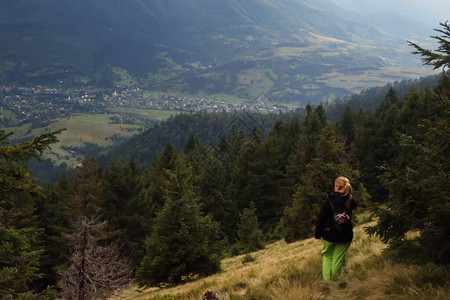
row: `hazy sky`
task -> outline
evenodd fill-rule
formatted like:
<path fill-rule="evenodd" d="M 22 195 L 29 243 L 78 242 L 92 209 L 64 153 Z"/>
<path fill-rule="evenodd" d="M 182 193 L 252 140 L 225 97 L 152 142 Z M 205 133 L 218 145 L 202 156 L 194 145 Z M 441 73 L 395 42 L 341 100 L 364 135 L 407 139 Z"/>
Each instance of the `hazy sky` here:
<path fill-rule="evenodd" d="M 450 0 L 330 0 L 343 8 L 351 9 L 357 11 L 358 13 L 367 15 L 370 14 L 390 11 L 391 12 L 395 12 L 415 19 L 435 28 L 439 28 L 439 22 L 445 22 L 446 20 L 450 20 Z"/>

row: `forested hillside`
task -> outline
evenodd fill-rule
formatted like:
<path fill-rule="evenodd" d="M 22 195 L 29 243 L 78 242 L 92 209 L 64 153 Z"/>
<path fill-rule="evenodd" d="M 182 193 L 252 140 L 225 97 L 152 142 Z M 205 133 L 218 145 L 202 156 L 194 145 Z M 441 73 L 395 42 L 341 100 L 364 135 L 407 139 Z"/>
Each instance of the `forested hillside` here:
<path fill-rule="evenodd" d="M 388 94 L 389 90 L 394 90 L 399 98 L 403 98 L 413 87 L 421 91 L 425 91 L 427 88 L 433 90 L 438 83 L 440 75 L 433 75 L 414 80 L 405 80 L 393 82 L 383 86 L 364 89 L 361 92 L 345 96 L 326 103 L 325 106 L 327 117 L 334 121 L 337 121 L 348 107 L 358 110 L 361 108 L 375 111 L 383 100 L 384 96 Z"/>
<path fill-rule="evenodd" d="M 289 113 L 272 114 L 244 112 L 220 113 L 210 113 L 206 112 L 192 113 L 183 113 L 169 118 L 150 128 L 141 134 L 132 137 L 110 151 L 102 160 L 108 160 L 115 156 L 122 156 L 126 158 L 133 158 L 145 165 L 150 165 L 157 154 L 162 152 L 168 142 L 171 142 L 177 151 L 183 149 L 190 136 L 194 135 L 202 145 L 215 148 L 222 138 L 225 138 L 233 127 L 242 129 L 243 133 L 248 134 L 255 128 L 261 131 L 261 135 L 265 138 L 277 120 L 283 120 L 288 121 L 302 118 L 305 113 L 305 109 L 297 109 Z"/>
<path fill-rule="evenodd" d="M 310 238 L 324 193 L 330 192 L 335 178 L 340 175 L 348 176 L 354 188 L 354 197 L 361 202 L 360 212 L 365 211 L 374 221 L 365 231 L 387 243 L 390 259 L 407 263 L 449 266 L 449 178 L 450 74 L 443 72 L 436 87 L 423 90 L 412 88 L 402 96 L 391 88 L 375 110 L 347 108 L 338 121 L 329 121 L 323 105 L 307 106 L 303 117 L 276 120 L 266 134 L 262 134 L 266 126 L 248 126 L 250 120 L 236 119 L 228 127 L 211 129 L 220 132 L 216 141 L 205 141 L 193 133 L 179 151 L 170 141 L 148 166 L 130 157 L 116 156 L 102 168 L 95 157 L 86 154 L 73 182 L 63 175 L 54 186 L 39 187 L 25 166 L 30 157 L 40 157 L 43 151 L 56 141 L 60 131 L 48 133 L 27 142 L 12 145 L 7 141 L 11 134 L 0 131 L 0 236 L 2 243 L 0 250 L 0 294 L 15 299 L 48 299 L 56 296 L 63 298 L 101 299 L 132 281 L 144 286 L 169 286 L 200 278 L 220 271 L 222 258 L 262 249 L 267 243 L 283 239 L 289 243 Z M 449 67 L 448 37 L 438 41 L 444 50 L 436 56 L 414 44 L 417 53 L 422 54 L 426 62 L 436 67 Z M 448 291 L 448 279 L 426 282 Z M 442 23 L 441 33 L 449 35 L 450 27 Z M 203 116 L 204 127 L 211 119 Z"/>

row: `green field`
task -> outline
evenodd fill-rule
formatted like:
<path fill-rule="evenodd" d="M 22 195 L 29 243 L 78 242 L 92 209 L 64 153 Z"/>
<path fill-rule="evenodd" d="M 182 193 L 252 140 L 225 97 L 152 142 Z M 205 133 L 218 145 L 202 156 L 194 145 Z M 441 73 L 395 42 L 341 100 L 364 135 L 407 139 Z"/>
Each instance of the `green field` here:
<path fill-rule="evenodd" d="M 81 160 L 80 154 L 72 150 L 62 149 L 66 147 L 84 148 L 88 144 L 93 144 L 98 146 L 107 148 L 113 145 L 119 141 L 132 135 L 138 133 L 144 129 L 141 125 L 127 124 L 118 124 L 112 123 L 110 118 L 116 114 L 78 114 L 68 117 L 56 120 L 46 127 L 36 128 L 31 128 L 30 124 L 19 127 L 5 128 L 6 132 L 14 131 L 13 139 L 24 139 L 34 137 L 46 132 L 57 130 L 63 128 L 67 128 L 58 136 L 59 142 L 55 144 L 44 154 L 44 158 L 51 158 L 57 165 L 64 162 L 72 166 L 77 165 Z M 174 113 L 169 111 L 120 108 L 114 110 L 115 113 L 125 113 L 133 115 L 137 119 L 148 119 L 160 121 L 167 118 Z"/>

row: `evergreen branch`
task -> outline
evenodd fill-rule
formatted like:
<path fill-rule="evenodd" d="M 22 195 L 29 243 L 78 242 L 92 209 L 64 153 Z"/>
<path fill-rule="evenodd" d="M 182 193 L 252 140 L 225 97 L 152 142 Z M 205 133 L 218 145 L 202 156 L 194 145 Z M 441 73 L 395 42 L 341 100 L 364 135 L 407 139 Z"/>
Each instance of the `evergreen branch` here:
<path fill-rule="evenodd" d="M 414 54 L 419 54 L 422 56 L 421 60 L 425 65 L 429 65 L 435 67 L 432 69 L 438 69 L 442 67 L 444 68 L 450 66 L 450 26 L 448 22 L 442 23 L 441 21 L 440 25 L 445 29 L 433 29 L 437 32 L 442 33 L 442 36 L 429 36 L 432 38 L 437 40 L 439 45 L 437 50 L 433 51 L 421 47 L 415 43 L 410 41 L 407 41 L 409 45 L 417 49 L 411 53 Z"/>
<path fill-rule="evenodd" d="M 33 157 L 40 159 L 40 157 L 46 149 L 51 149 L 50 145 L 58 142 L 56 135 L 67 129 L 63 128 L 52 132 L 45 133 L 39 136 L 25 142 L 16 144 L 14 145 L 10 145 L 3 141 L 13 133 L 3 134 L 0 138 L 0 143 L 7 144 L 0 148 L 0 158 L 7 162 L 20 161 L 25 161 Z"/>

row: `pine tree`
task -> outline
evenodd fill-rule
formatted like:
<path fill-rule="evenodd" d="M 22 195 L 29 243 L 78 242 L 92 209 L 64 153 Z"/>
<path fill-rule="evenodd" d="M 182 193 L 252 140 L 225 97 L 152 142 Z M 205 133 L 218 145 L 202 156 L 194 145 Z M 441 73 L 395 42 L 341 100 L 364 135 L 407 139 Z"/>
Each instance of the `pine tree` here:
<path fill-rule="evenodd" d="M 320 134 L 322 129 L 326 124 L 327 120 L 325 115 L 323 105 L 318 105 L 313 112 L 311 109 L 307 110 L 307 114 L 304 119 L 304 127 L 303 136 L 305 147 L 303 166 L 307 164 L 316 156 L 315 149 L 317 142 L 317 138 Z"/>
<path fill-rule="evenodd" d="M 50 145 L 57 142 L 56 136 L 61 130 L 44 134 L 20 144 L 10 145 L 7 139 L 12 133 L 6 134 L 4 130 L 0 130 L 0 240 L 1 244 L 0 251 L 0 295 L 14 299 L 35 299 L 44 297 L 44 293 L 36 290 L 34 285 L 39 269 L 44 249 L 41 245 L 42 239 L 41 235 L 43 230 L 38 225 L 36 210 L 36 200 L 43 196 L 42 188 L 36 184 L 29 171 L 22 166 L 32 157 L 40 158 L 44 150 L 48 149 Z"/>
<path fill-rule="evenodd" d="M 63 208 L 67 208 L 69 198 L 71 198 L 75 192 L 73 186 L 69 181 L 64 172 L 54 187 L 45 189 L 45 196 L 38 201 L 38 210 L 42 226 L 44 230 L 43 238 L 46 252 L 43 261 L 43 281 L 44 285 L 51 285 L 55 286 L 57 282 L 57 275 L 55 267 L 66 263 L 66 254 L 68 249 L 62 236 L 70 226 L 67 217 L 67 211 Z"/>
<path fill-rule="evenodd" d="M 69 265 L 60 269 L 59 274 L 61 279 L 58 283 L 60 290 L 58 295 L 58 299 L 75 299 L 82 300 L 107 299 L 111 293 L 129 283 L 131 278 L 131 269 L 129 265 L 128 259 L 121 254 L 121 249 L 115 244 L 105 244 L 100 242 L 108 224 L 92 216 L 82 215 L 73 222 L 72 226 L 75 230 L 65 236 L 70 249 Z"/>
<path fill-rule="evenodd" d="M 174 168 L 174 164 L 178 155 L 174 147 L 173 143 L 169 142 L 166 145 L 162 154 L 154 159 L 150 174 L 150 185 L 146 191 L 148 197 L 152 204 L 153 218 L 159 210 L 163 208 L 164 202 L 164 183 L 166 179 L 166 170 L 171 170 Z"/>
<path fill-rule="evenodd" d="M 198 138 L 194 135 L 190 135 L 186 143 L 183 148 L 183 153 L 186 154 L 187 154 L 195 150 L 200 144 Z"/>
<path fill-rule="evenodd" d="M 283 123 L 282 121 L 276 122 L 268 137 L 263 143 L 264 158 L 267 162 L 267 180 L 271 187 L 271 193 L 266 196 L 273 199 L 268 199 L 273 205 L 273 209 L 272 222 L 278 222 L 286 205 L 290 202 L 289 200 L 293 192 L 293 188 L 297 182 L 295 176 L 301 173 L 301 171 L 292 178 L 290 172 L 296 173 L 291 168 L 290 160 L 292 153 L 296 151 L 297 142 L 301 135 L 300 122 L 296 120 L 291 122 Z M 302 162 L 300 154 L 300 162 L 294 161 L 296 171 L 303 167 L 298 165 Z M 274 223 L 268 226 L 273 227 Z"/>
<path fill-rule="evenodd" d="M 60 278 L 58 285 L 60 289 L 59 294 L 60 299 L 75 299 L 84 300 L 105 298 L 113 291 L 128 282 L 131 271 L 127 258 L 122 257 L 120 248 L 114 243 L 108 243 L 104 240 L 108 239 L 107 222 L 101 220 L 101 207 L 104 203 L 104 187 L 102 181 L 102 174 L 100 166 L 91 155 L 87 155 L 83 160 L 75 179 L 75 192 L 68 205 L 70 209 L 68 216 L 71 227 L 70 232 L 64 234 L 66 244 L 69 249 L 66 264 L 59 267 L 58 272 Z"/>
<path fill-rule="evenodd" d="M 228 171 L 232 162 L 227 159 L 228 153 L 223 153 L 221 148 L 217 147 L 215 150 L 210 147 L 203 146 L 194 138 L 187 142 L 185 148 L 185 154 L 184 158 L 195 174 L 198 174 L 198 189 L 200 200 L 201 211 L 210 215 L 214 221 L 218 222 L 220 226 L 220 232 L 221 236 L 228 240 L 232 238 L 237 221 L 235 220 L 236 208 L 231 199 L 226 197 L 226 193 L 227 187 L 230 181 L 230 175 Z"/>
<path fill-rule="evenodd" d="M 402 134 L 399 139 L 399 150 L 394 163 L 384 165 L 381 179 L 389 190 L 389 200 L 385 206 L 372 208 L 379 219 L 378 224 L 369 228 L 368 232 L 380 236 L 385 242 L 392 243 L 393 248 L 403 245 L 407 248 L 414 249 L 414 257 L 422 261 L 433 260 L 440 263 L 449 263 L 448 254 L 450 250 L 450 245 L 447 238 L 450 232 L 450 228 L 447 221 L 450 217 L 448 206 L 450 202 L 448 195 L 449 189 L 448 184 L 449 180 L 450 162 L 447 154 L 450 149 L 449 143 L 450 139 L 450 102 L 448 98 L 436 99 L 440 110 L 439 114 L 421 122 L 426 129 L 423 135 L 413 136 Z M 418 231 L 420 234 L 418 247 L 414 247 L 405 239 L 406 233 L 412 231 Z"/>
<path fill-rule="evenodd" d="M 132 160 L 126 162 L 123 157 L 118 157 L 110 161 L 103 174 L 104 196 L 105 199 L 102 205 L 103 218 L 108 221 L 109 229 L 112 233 L 110 239 L 120 243 L 128 256 L 132 258 L 133 268 L 137 269 L 144 254 L 144 249 L 143 245 L 146 237 L 149 233 L 151 220 L 153 213 L 151 205 L 143 194 L 144 187 L 146 180 L 143 170 L 138 167 L 136 162 Z"/>
<path fill-rule="evenodd" d="M 439 36 L 430 36 L 437 41 L 439 45 L 435 51 L 431 50 L 425 49 L 416 44 L 412 42 L 407 42 L 417 50 L 412 53 L 415 54 L 419 54 L 422 56 L 422 60 L 425 65 L 429 65 L 436 69 L 448 67 L 450 66 L 450 25 L 447 20 L 445 23 L 440 22 L 441 29 L 433 29 L 443 35 Z"/>
<path fill-rule="evenodd" d="M 218 224 L 209 217 L 201 214 L 198 191 L 195 185 L 197 179 L 189 165 L 181 159 L 177 159 L 173 170 L 166 170 L 167 179 L 164 183 L 164 196 L 165 202 L 164 206 L 157 216 L 154 223 L 152 233 L 146 241 L 146 255 L 137 274 L 138 281 L 144 285 L 157 285 L 161 283 L 179 283 L 193 275 L 209 275 L 219 270 L 220 262 L 221 244 L 218 240 Z"/>
<path fill-rule="evenodd" d="M 323 129 L 321 134 L 318 139 L 316 151 L 317 155 L 306 167 L 306 171 L 301 177 L 301 182 L 294 194 L 291 205 L 287 206 L 282 217 L 281 222 L 285 230 L 285 238 L 287 242 L 292 242 L 303 238 L 307 238 L 311 236 L 314 228 L 316 218 L 319 211 L 325 193 L 331 192 L 335 178 L 341 175 L 347 176 L 353 181 L 357 182 L 359 173 L 351 169 L 345 149 L 344 143 L 338 142 L 334 133 L 332 126 L 328 123 Z"/>
<path fill-rule="evenodd" d="M 77 167 L 77 173 L 75 177 L 75 188 L 76 192 L 69 203 L 70 208 L 67 211 L 68 215 L 68 219 L 76 219 L 78 215 L 85 215 L 96 216 L 101 213 L 101 207 L 104 201 L 104 193 L 103 184 L 101 179 L 102 173 L 101 167 L 96 160 L 91 154 L 87 154 L 83 159 L 80 167 Z"/>
<path fill-rule="evenodd" d="M 360 111 L 360 121 L 359 121 L 355 131 L 355 139 L 352 146 L 353 150 L 353 160 L 357 162 L 361 174 L 360 181 L 364 183 L 367 187 L 368 192 L 372 195 L 375 201 L 380 202 L 384 193 L 385 189 L 381 184 L 377 176 L 379 176 L 379 171 L 377 167 L 380 163 L 374 150 L 378 148 L 378 139 L 376 133 L 379 122 L 372 111 Z"/>
<path fill-rule="evenodd" d="M 338 132 L 345 138 L 345 142 L 347 147 L 353 143 L 355 138 L 356 124 L 356 119 L 357 117 L 355 112 L 353 108 L 349 106 L 348 106 L 342 115 L 341 118 L 338 123 L 337 128 Z"/>
<path fill-rule="evenodd" d="M 378 118 L 383 119 L 385 116 L 386 111 L 388 111 L 393 104 L 398 105 L 399 101 L 396 91 L 392 88 L 391 87 L 383 100 L 377 108 L 376 110 L 376 114 Z"/>
<path fill-rule="evenodd" d="M 400 112 L 401 104 L 394 90 L 390 89 L 375 113 L 370 111 L 360 112 L 360 116 L 358 119 L 358 125 L 356 126 L 354 143 L 351 148 L 354 152 L 354 159 L 359 165 L 358 167 L 361 171 L 361 181 L 365 183 L 369 192 L 373 197 L 374 201 L 381 203 L 387 200 L 387 191 L 379 179 L 381 172 L 378 167 L 385 162 L 393 162 L 397 148 L 397 140 L 399 133 L 401 118 Z"/>
<path fill-rule="evenodd" d="M 379 219 L 376 225 L 367 229 L 369 233 L 378 235 L 386 242 L 391 243 L 391 249 L 407 249 L 408 253 L 400 258 L 405 259 L 416 259 L 422 262 L 430 260 L 445 264 L 449 264 L 450 243 L 448 237 L 450 233 L 449 186 L 450 161 L 448 154 L 450 150 L 450 100 L 449 96 L 450 86 L 448 76 L 444 72 L 432 100 L 428 94 L 427 104 L 419 105 L 421 98 L 411 98 L 406 100 L 405 115 L 413 117 L 418 124 L 417 128 L 411 123 L 407 125 L 399 136 L 398 143 L 399 147 L 394 161 L 383 165 L 382 180 L 389 190 L 389 200 L 384 207 L 378 207 L 372 208 Z M 450 66 L 450 28 L 447 23 L 440 23 L 444 29 L 438 31 L 445 35 L 440 37 L 435 36 L 440 46 L 436 52 L 425 50 L 416 44 L 410 43 L 417 51 L 413 53 L 422 54 L 424 63 L 431 65 L 435 68 Z M 411 231 L 419 232 L 419 236 L 415 241 L 405 240 L 406 233 Z"/>
<path fill-rule="evenodd" d="M 256 213 L 256 208 L 254 207 L 254 203 L 250 203 L 250 208 L 245 208 L 243 212 L 240 216 L 240 222 L 238 226 L 238 239 L 237 244 L 239 248 L 241 253 L 246 253 L 255 251 L 264 248 L 263 235 L 262 231 L 259 229 L 258 220 Z"/>
<path fill-rule="evenodd" d="M 259 130 L 254 130 L 250 135 L 241 145 L 231 172 L 230 182 L 228 186 L 227 195 L 234 204 L 235 208 L 233 219 L 236 226 L 239 221 L 239 212 L 243 211 L 243 209 L 249 206 L 249 203 L 253 201 L 258 208 L 261 203 L 264 196 L 264 191 L 261 189 L 259 177 L 263 175 L 262 170 L 266 163 L 261 156 L 261 138 Z M 230 242 L 234 242 L 237 237 L 237 232 L 235 231 Z"/>

